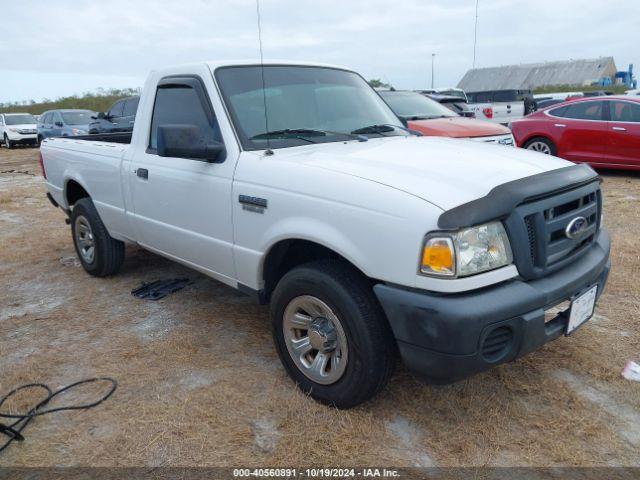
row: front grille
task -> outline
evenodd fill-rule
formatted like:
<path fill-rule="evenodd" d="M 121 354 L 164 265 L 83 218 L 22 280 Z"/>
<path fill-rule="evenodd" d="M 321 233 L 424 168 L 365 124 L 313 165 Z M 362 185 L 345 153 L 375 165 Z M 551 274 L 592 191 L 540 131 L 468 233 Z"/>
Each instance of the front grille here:
<path fill-rule="evenodd" d="M 601 194 L 598 181 L 587 185 L 565 192 L 519 205 L 513 214 L 504 222 L 511 239 L 515 243 L 514 256 L 520 274 L 526 279 L 537 278 L 558 269 L 574 260 L 595 240 L 599 227 L 601 208 Z M 571 223 L 585 225 L 577 232 L 566 233 Z M 584 220 L 577 220 L 581 216 Z"/>
<path fill-rule="evenodd" d="M 513 330 L 507 326 L 500 326 L 491 331 L 485 338 L 482 344 L 481 349 L 482 357 L 489 362 L 494 362 L 500 360 L 508 350 L 513 340 Z"/>

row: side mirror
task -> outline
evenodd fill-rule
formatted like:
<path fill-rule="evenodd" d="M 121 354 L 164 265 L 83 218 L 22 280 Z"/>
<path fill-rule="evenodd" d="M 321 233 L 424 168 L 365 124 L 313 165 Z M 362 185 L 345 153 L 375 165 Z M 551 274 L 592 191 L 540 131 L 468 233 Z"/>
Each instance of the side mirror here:
<path fill-rule="evenodd" d="M 202 160 L 212 163 L 223 163 L 226 151 L 223 143 L 212 141 L 208 141 L 203 137 L 199 128 L 194 125 L 174 124 L 172 125 L 162 125 L 157 127 L 157 152 L 160 157 L 173 157 L 191 159 Z"/>
<path fill-rule="evenodd" d="M 55 126 L 59 127 L 63 127 L 63 123 L 60 121 L 56 121 L 55 124 Z"/>
<path fill-rule="evenodd" d="M 103 112 L 99 112 L 96 117 L 91 117 L 93 118 L 100 119 L 102 120 L 107 118 L 107 115 Z"/>

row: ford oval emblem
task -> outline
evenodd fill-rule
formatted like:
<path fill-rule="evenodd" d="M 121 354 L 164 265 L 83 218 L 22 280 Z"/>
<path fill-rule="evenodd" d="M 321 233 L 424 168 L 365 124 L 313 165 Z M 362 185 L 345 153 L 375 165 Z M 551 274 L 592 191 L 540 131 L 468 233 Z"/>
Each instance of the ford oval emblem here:
<path fill-rule="evenodd" d="M 571 220 L 567 226 L 565 230 L 565 234 L 568 239 L 573 239 L 580 235 L 588 227 L 588 223 L 585 217 L 580 216 Z"/>

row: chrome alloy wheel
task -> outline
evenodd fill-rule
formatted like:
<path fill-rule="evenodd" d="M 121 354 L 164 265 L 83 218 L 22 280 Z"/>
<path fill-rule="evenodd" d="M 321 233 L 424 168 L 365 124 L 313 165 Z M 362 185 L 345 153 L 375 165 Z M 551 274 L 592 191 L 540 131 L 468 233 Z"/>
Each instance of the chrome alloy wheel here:
<path fill-rule="evenodd" d="M 75 239 L 78 250 L 83 260 L 88 264 L 92 264 L 95 256 L 95 239 L 89 222 L 84 216 L 80 215 L 75 219 Z"/>
<path fill-rule="evenodd" d="M 314 296 L 304 295 L 292 299 L 285 309 L 283 320 L 283 332 L 288 352 L 299 370 L 307 377 L 317 383 L 325 385 L 337 382 L 345 372 L 348 360 L 348 349 L 345 332 L 337 316 L 327 304 Z"/>
<path fill-rule="evenodd" d="M 551 154 L 551 150 L 549 146 L 549 145 L 544 142 L 538 141 L 534 142 L 533 142 L 527 146 L 527 149 L 539 152 L 545 154 L 549 155 Z"/>

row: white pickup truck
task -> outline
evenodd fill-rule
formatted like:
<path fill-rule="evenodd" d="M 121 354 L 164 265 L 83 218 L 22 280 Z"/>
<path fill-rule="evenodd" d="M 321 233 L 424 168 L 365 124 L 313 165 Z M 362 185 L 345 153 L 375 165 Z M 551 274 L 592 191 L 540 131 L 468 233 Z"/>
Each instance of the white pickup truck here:
<path fill-rule="evenodd" d="M 274 342 L 284 366 L 298 386 L 317 400 L 345 409 L 358 404 L 380 391 L 389 379 L 398 353 L 407 367 L 429 382 L 449 383 L 521 356 L 562 335 L 568 335 L 590 317 L 609 273 L 609 235 L 601 226 L 602 199 L 599 178 L 591 168 L 533 152 L 439 137 L 420 137 L 407 130 L 363 78 L 349 69 L 321 65 L 247 62 L 193 64 L 152 72 L 145 84 L 133 133 L 49 139 L 42 143 L 41 156 L 49 199 L 67 213 L 78 257 L 87 272 L 100 277 L 115 274 L 124 260 L 125 243 L 135 244 L 186 265 L 270 304 Z"/>
<path fill-rule="evenodd" d="M 468 102 L 468 108 L 475 113 L 476 118 L 502 124 L 506 126 L 512 121 L 519 119 L 535 111 L 536 105 L 532 94 L 530 90 L 515 90 L 498 90 L 474 92 L 467 92 Z"/>

